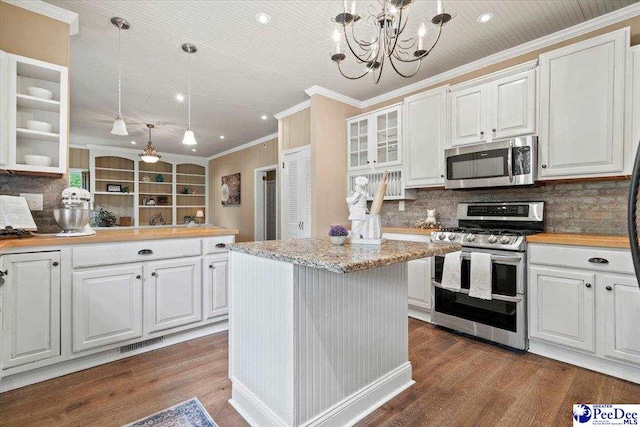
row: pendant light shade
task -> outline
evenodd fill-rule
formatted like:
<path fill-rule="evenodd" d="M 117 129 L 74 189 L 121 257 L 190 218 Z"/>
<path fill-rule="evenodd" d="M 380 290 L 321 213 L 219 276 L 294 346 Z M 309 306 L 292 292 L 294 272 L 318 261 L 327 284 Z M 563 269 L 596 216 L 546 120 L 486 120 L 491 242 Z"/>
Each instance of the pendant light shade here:
<path fill-rule="evenodd" d="M 111 131 L 112 134 L 120 136 L 127 136 L 128 134 L 124 120 L 122 119 L 121 108 L 121 34 L 121 30 L 126 30 L 130 28 L 130 26 L 128 22 L 122 18 L 116 17 L 111 18 L 111 23 L 118 28 L 118 115 L 114 121 L 113 127 Z"/>
<path fill-rule="evenodd" d="M 146 163 L 154 163 L 158 162 L 161 156 L 156 151 L 152 144 L 151 137 L 151 131 L 155 126 L 151 124 L 147 124 L 149 135 L 149 140 L 145 147 L 139 155 L 142 161 Z"/>
<path fill-rule="evenodd" d="M 182 50 L 189 54 L 188 71 L 188 127 L 184 135 L 182 143 L 185 145 L 197 145 L 194 133 L 191 129 L 191 79 L 190 56 L 191 54 L 196 52 L 197 50 L 196 46 L 190 43 L 186 43 L 182 45 Z"/>

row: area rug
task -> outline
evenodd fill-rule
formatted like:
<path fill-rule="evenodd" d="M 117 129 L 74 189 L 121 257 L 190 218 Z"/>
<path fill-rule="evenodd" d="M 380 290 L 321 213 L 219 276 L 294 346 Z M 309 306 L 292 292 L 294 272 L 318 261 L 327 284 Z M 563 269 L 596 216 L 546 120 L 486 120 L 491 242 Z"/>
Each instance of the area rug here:
<path fill-rule="evenodd" d="M 188 400 L 144 418 L 122 427 L 146 427 L 150 426 L 159 427 L 218 427 L 211 417 L 196 397 Z"/>

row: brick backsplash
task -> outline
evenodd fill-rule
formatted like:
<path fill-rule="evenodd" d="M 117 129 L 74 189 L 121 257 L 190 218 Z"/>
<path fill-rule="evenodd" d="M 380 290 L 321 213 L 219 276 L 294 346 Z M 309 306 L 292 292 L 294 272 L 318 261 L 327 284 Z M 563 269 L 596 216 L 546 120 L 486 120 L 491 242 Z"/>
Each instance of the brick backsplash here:
<path fill-rule="evenodd" d="M 62 178 L 56 179 L 41 177 L 6 175 L 0 175 L 0 194 L 5 195 L 19 195 L 19 193 L 36 193 L 43 194 L 43 211 L 31 211 L 39 233 L 52 233 L 61 231 L 53 217 L 53 209 L 61 206 L 61 193 L 68 185 L 66 176 Z"/>
<path fill-rule="evenodd" d="M 547 232 L 626 235 L 626 213 L 629 185 L 628 179 L 620 181 L 597 181 L 562 183 L 546 182 L 534 187 L 495 188 L 490 189 L 457 191 L 440 189 L 419 189 L 416 201 L 405 201 L 405 212 L 398 211 L 398 202 L 392 201 L 384 202 L 381 215 L 383 226 L 392 227 L 412 227 L 418 219 L 425 218 L 427 209 L 436 209 L 437 218 L 443 226 L 457 226 L 456 211 L 458 202 L 498 201 L 545 201 L 545 228 Z"/>

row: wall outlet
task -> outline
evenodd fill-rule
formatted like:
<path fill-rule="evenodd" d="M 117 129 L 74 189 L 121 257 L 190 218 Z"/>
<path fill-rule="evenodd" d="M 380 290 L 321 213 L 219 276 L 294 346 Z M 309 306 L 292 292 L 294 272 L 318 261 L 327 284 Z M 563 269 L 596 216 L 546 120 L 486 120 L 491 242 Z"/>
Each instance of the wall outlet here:
<path fill-rule="evenodd" d="M 25 198 L 31 211 L 43 211 L 43 194 L 21 193 L 20 192 L 20 196 Z"/>
<path fill-rule="evenodd" d="M 405 211 L 405 201 L 401 200 L 398 205 L 398 211 L 403 212 Z"/>

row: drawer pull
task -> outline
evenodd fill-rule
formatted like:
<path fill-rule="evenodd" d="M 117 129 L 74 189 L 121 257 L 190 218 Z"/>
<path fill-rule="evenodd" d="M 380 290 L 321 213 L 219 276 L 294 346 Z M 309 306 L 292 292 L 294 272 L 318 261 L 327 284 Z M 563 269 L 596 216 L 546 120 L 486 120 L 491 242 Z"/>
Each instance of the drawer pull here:
<path fill-rule="evenodd" d="M 586 285 L 584 285 L 588 288 L 591 288 L 592 285 L 590 283 L 586 283 Z"/>
<path fill-rule="evenodd" d="M 137 279 L 141 279 L 141 275 L 136 275 L 135 278 Z"/>
<path fill-rule="evenodd" d="M 138 251 L 138 255 L 152 255 L 153 253 L 153 251 L 149 249 L 141 249 L 143 250 Z"/>
<path fill-rule="evenodd" d="M 53 262 L 52 264 L 55 268 L 56 267 L 59 265 L 59 262 L 55 261 L 57 262 Z"/>
<path fill-rule="evenodd" d="M 599 257 L 593 257 L 595 258 L 591 258 L 588 260 L 590 263 L 605 264 L 609 264 L 609 262 L 607 259 Z"/>
<path fill-rule="evenodd" d="M 209 267 L 211 269 L 215 269 L 215 266 L 212 264 L 210 264 Z"/>
<path fill-rule="evenodd" d="M 226 244 L 224 243 L 219 243 L 214 246 L 217 248 L 226 248 Z"/>
<path fill-rule="evenodd" d="M 153 276 L 157 276 L 157 273 L 156 272 L 152 272 L 151 275 Z"/>
<path fill-rule="evenodd" d="M 607 286 L 604 288 L 608 291 L 611 291 L 612 289 L 612 287 L 611 286 Z"/>

